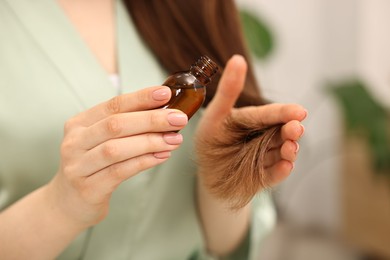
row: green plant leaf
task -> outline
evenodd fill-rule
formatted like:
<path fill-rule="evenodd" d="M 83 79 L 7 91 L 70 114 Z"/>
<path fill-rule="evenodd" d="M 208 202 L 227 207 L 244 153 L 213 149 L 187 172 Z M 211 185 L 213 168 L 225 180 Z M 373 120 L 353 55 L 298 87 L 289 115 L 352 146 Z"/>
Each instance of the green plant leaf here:
<path fill-rule="evenodd" d="M 390 139 L 389 134 L 390 130 L 388 121 L 390 117 L 389 111 L 373 98 L 367 90 L 367 88 L 363 82 L 357 79 L 353 79 L 335 83 L 329 83 L 326 88 L 329 91 L 334 95 L 341 106 L 348 130 L 350 134 L 360 134 L 366 139 L 369 144 L 372 156 L 373 156 L 373 166 L 377 173 L 386 173 L 390 178 Z"/>
<path fill-rule="evenodd" d="M 274 40 L 270 30 L 266 24 L 256 16 L 247 11 L 241 9 L 240 16 L 243 28 L 245 38 L 246 38 L 248 45 L 250 49 L 253 53 L 256 58 L 261 59 L 266 59 L 271 53 L 273 49 L 274 45 Z"/>

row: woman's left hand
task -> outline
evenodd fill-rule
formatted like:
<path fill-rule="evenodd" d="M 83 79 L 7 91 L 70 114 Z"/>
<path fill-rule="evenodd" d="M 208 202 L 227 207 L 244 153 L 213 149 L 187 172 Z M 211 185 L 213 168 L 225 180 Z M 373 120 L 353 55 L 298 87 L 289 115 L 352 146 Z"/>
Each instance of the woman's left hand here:
<path fill-rule="evenodd" d="M 242 56 L 236 55 L 229 60 L 219 83 L 217 91 L 215 96 L 206 109 L 197 129 L 196 138 L 205 141 L 211 141 L 217 137 L 220 139 L 228 130 L 226 127 L 226 119 L 231 117 L 239 121 L 251 122 L 257 126 L 265 128 L 274 125 L 282 124 L 281 129 L 271 143 L 271 149 L 266 153 L 264 164 L 265 174 L 267 177 L 267 186 L 273 186 L 281 182 L 289 175 L 293 168 L 299 148 L 298 141 L 304 132 L 304 128 L 300 122 L 305 119 L 307 112 L 302 106 L 294 104 L 272 104 L 260 106 L 255 106 L 239 108 L 233 108 L 235 102 L 244 86 L 247 68 L 246 62 Z M 209 166 L 203 165 L 199 165 L 201 175 L 206 174 L 213 174 L 214 169 Z M 198 146 L 205 142 L 197 142 L 197 152 L 202 151 L 202 147 Z"/>

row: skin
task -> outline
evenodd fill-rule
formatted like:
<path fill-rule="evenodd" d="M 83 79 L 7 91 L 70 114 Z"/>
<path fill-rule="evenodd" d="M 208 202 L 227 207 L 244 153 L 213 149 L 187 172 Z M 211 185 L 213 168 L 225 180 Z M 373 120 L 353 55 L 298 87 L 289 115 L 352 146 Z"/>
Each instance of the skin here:
<path fill-rule="evenodd" d="M 26 196 L 0 213 L 0 242 L 2 259 L 55 259 L 78 234 L 103 220 L 108 213 L 111 194 L 120 184 L 144 170 L 163 163 L 170 158 L 171 152 L 179 147 L 183 139 L 182 135 L 173 132 L 184 128 L 187 123 L 187 116 L 181 111 L 156 109 L 170 100 L 170 90 L 163 86 L 155 86 L 133 93 L 121 95 L 70 118 L 65 124 L 63 141 L 61 145 L 61 161 L 58 171 L 49 183 Z M 250 118 L 266 126 L 278 123 L 284 123 L 280 136 L 266 157 L 266 171 L 273 186 L 285 179 L 290 173 L 297 155 L 298 147 L 297 141 L 305 130 L 300 123 L 306 116 L 306 110 L 298 105 L 275 104 L 259 107 L 252 107 L 233 109 L 233 104 L 243 87 L 247 64 L 241 56 L 233 56 L 226 66 L 215 97 L 206 110 L 197 130 L 197 136 L 211 138 L 217 134 L 210 125 L 214 125 L 216 130 L 223 131 L 224 119 L 229 116 Z M 234 212 L 228 210 L 228 203 L 215 198 L 207 189 L 202 180 L 203 174 L 212 174 L 212 169 L 207 169 L 200 165 L 197 186 L 197 203 L 208 250 L 214 255 L 226 255 L 237 247 L 248 230 L 250 211 L 250 205 Z M 108 73 L 116 72 L 116 63 L 113 19 L 113 2 L 106 0 L 87 1 L 61 0 L 60 4 L 79 33 L 96 57 L 98 61 Z M 112 37 L 111 43 L 103 43 L 97 39 Z M 107 26 L 107 30 L 98 30 L 100 24 Z M 90 13 L 86 16 L 76 15 L 81 13 Z"/>
<path fill-rule="evenodd" d="M 228 62 L 222 76 L 215 96 L 207 108 L 197 130 L 197 138 L 211 138 L 227 131 L 224 124 L 227 117 L 232 116 L 242 119 L 252 120 L 265 127 L 284 122 L 280 134 L 271 145 L 272 149 L 266 156 L 265 161 L 266 176 L 269 176 L 268 182 L 270 186 L 275 186 L 289 176 L 293 168 L 293 163 L 296 159 L 299 148 L 297 141 L 304 134 L 304 129 L 300 122 L 307 116 L 307 112 L 302 106 L 293 104 L 274 104 L 263 106 L 241 108 L 237 109 L 233 108 L 235 102 L 244 86 L 247 64 L 242 56 L 234 55 Z M 199 178 L 197 191 L 198 206 L 208 248 L 215 255 L 222 256 L 229 253 L 238 246 L 247 232 L 250 218 L 250 204 L 239 210 L 232 212 L 228 202 L 221 201 L 208 191 L 204 182 L 202 176 L 213 173 L 213 169 L 208 169 L 199 164 Z"/>

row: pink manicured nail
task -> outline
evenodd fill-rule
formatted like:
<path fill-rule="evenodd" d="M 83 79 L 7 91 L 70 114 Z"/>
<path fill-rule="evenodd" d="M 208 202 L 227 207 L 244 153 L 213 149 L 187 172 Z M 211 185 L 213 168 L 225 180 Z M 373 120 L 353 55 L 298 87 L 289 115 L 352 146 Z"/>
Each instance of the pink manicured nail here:
<path fill-rule="evenodd" d="M 304 112 L 305 110 L 305 115 L 303 119 L 305 119 L 308 115 L 308 110 L 305 109 Z"/>
<path fill-rule="evenodd" d="M 163 151 L 165 152 L 158 152 L 153 154 L 154 156 L 155 157 L 159 159 L 165 159 L 170 157 L 171 156 L 171 152 L 167 151 Z"/>
<path fill-rule="evenodd" d="M 302 119 L 298 120 L 301 121 L 305 120 L 308 115 L 308 111 L 305 109 L 302 110 L 298 112 L 300 113 L 297 115 L 297 116 Z"/>
<path fill-rule="evenodd" d="M 294 142 L 296 147 L 295 152 L 296 154 L 298 152 L 300 147 L 298 142 Z"/>
<path fill-rule="evenodd" d="M 305 128 L 301 123 L 300 127 L 301 125 L 302 132 L 299 137 L 302 137 L 305 131 Z"/>
<path fill-rule="evenodd" d="M 168 144 L 174 145 L 181 144 L 183 140 L 183 138 L 181 134 L 175 133 L 167 133 L 163 135 L 163 137 L 164 141 Z"/>
<path fill-rule="evenodd" d="M 187 116 L 185 114 L 181 113 L 178 113 L 174 112 L 169 114 L 167 118 L 169 123 L 173 126 L 183 126 L 187 124 L 188 120 Z"/>
<path fill-rule="evenodd" d="M 168 99 L 169 95 L 169 91 L 170 92 L 168 88 L 162 88 L 155 90 L 152 94 L 153 99 L 155 99 L 157 101 L 162 101 Z"/>

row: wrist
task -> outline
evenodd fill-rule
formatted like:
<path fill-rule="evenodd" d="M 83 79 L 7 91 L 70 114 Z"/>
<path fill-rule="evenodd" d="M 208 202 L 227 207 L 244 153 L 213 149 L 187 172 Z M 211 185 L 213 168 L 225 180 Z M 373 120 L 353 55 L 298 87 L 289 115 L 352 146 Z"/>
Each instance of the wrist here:
<path fill-rule="evenodd" d="M 43 203 L 45 206 L 44 212 L 45 211 L 47 216 L 55 221 L 57 225 L 60 225 L 70 233 L 74 233 L 76 234 L 80 233 L 89 227 L 90 225 L 79 220 L 72 212 L 73 210 L 69 209 L 64 203 L 64 199 L 60 199 L 61 196 L 50 183 L 41 188 L 42 197 Z"/>
<path fill-rule="evenodd" d="M 234 208 L 232 210 L 232 204 L 230 200 L 220 197 L 214 193 L 213 189 L 210 189 L 203 179 L 205 172 L 199 172 L 197 186 L 197 201 L 200 220 L 205 236 L 208 251 L 218 256 L 224 256 L 230 253 L 241 244 L 242 239 L 245 237 L 249 228 L 251 205 L 250 203 L 238 209 Z"/>
<path fill-rule="evenodd" d="M 62 193 L 58 187 L 52 182 L 51 182 L 41 188 L 42 192 L 43 200 L 45 201 L 46 209 L 51 218 L 56 219 L 57 223 L 62 225 L 65 228 L 72 232 L 76 233 L 80 233 L 90 227 L 93 224 L 85 221 L 80 217 L 78 217 L 77 208 L 76 210 L 73 208 L 77 207 L 77 204 L 71 205 L 72 203 L 68 201 L 65 197 L 69 197 L 66 193 Z"/>

